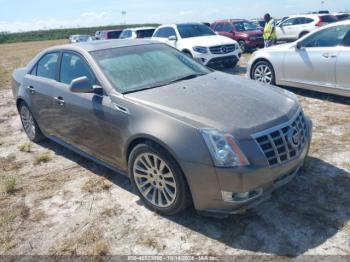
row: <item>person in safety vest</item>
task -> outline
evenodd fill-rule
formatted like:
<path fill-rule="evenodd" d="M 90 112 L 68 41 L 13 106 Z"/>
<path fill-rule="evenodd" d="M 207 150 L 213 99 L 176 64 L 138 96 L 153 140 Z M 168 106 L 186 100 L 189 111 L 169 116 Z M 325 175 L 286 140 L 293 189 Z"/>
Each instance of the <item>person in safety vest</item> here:
<path fill-rule="evenodd" d="M 275 22 L 273 18 L 271 18 L 270 14 L 266 13 L 264 17 L 265 23 L 265 25 L 263 33 L 264 42 L 265 48 L 272 46 L 276 41 L 276 28 Z"/>

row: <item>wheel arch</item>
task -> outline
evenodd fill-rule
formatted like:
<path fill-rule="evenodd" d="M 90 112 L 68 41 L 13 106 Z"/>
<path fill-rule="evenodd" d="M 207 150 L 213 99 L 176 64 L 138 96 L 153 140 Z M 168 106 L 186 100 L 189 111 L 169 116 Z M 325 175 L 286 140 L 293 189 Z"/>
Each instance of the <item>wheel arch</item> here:
<path fill-rule="evenodd" d="M 309 33 L 309 31 L 303 31 L 299 34 L 298 39 Z"/>
<path fill-rule="evenodd" d="M 272 69 L 274 72 L 275 78 L 276 76 L 276 71 L 273 65 L 269 60 L 269 59 L 262 57 L 263 58 L 259 58 L 254 61 L 251 66 L 250 72 L 249 73 L 250 79 L 253 79 L 253 71 L 257 63 L 262 62 L 267 62 L 272 68 Z"/>
<path fill-rule="evenodd" d="M 128 167 L 129 158 L 132 151 L 137 145 L 145 143 L 146 144 L 154 144 L 160 147 L 170 155 L 174 160 L 181 172 L 183 176 L 188 188 L 190 191 L 191 201 L 193 201 L 193 198 L 191 186 L 183 169 L 181 165 L 177 159 L 176 154 L 164 143 L 158 139 L 152 136 L 148 135 L 139 135 L 130 139 L 126 146 L 124 157 L 125 158 L 124 160 L 127 167 Z"/>

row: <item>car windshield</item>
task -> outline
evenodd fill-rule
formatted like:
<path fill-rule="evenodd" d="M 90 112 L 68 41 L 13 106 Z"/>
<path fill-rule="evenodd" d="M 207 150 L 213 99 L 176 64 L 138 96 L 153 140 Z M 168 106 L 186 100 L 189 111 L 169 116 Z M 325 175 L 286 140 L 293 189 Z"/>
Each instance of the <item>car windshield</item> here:
<path fill-rule="evenodd" d="M 236 31 L 240 32 L 247 31 L 251 31 L 258 30 L 258 26 L 254 23 L 250 22 L 243 21 L 245 22 L 235 22 L 234 26 L 235 26 Z"/>
<path fill-rule="evenodd" d="M 215 34 L 208 26 L 201 24 L 185 24 L 181 25 L 177 25 L 177 28 L 181 37 L 184 38 L 189 38 L 193 37 L 206 36 L 215 35 Z"/>
<path fill-rule="evenodd" d="M 151 44 L 149 45 L 144 45 L 132 46 L 93 51 L 92 50 L 91 54 L 113 86 L 119 92 L 124 93 L 128 93 L 161 86 L 183 79 L 190 78 L 210 73 L 211 71 L 197 62 L 175 49 L 163 44 Z"/>

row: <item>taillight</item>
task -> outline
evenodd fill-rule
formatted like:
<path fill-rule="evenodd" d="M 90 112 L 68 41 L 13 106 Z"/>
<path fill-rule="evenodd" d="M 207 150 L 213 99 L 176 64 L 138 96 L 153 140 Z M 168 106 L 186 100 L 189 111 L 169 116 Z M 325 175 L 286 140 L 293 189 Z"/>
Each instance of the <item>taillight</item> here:
<path fill-rule="evenodd" d="M 322 21 L 321 17 L 318 17 L 319 20 L 316 22 L 315 26 L 320 27 L 322 22 Z"/>

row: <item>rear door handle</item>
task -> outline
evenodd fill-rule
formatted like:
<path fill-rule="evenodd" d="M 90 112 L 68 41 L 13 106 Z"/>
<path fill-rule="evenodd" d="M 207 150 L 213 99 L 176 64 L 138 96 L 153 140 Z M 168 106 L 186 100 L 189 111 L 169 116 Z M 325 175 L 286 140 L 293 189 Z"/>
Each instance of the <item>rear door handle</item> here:
<path fill-rule="evenodd" d="M 35 92 L 35 88 L 32 86 L 27 86 L 27 90 L 32 94 L 36 93 Z"/>
<path fill-rule="evenodd" d="M 63 98 L 61 97 L 54 97 L 54 99 L 59 106 L 63 106 L 65 102 Z"/>
<path fill-rule="evenodd" d="M 325 58 L 329 58 L 330 56 L 330 54 L 328 53 L 324 53 L 322 56 Z"/>
<path fill-rule="evenodd" d="M 338 56 L 336 54 L 326 53 L 325 52 L 322 56 L 325 58 L 335 58 Z"/>

